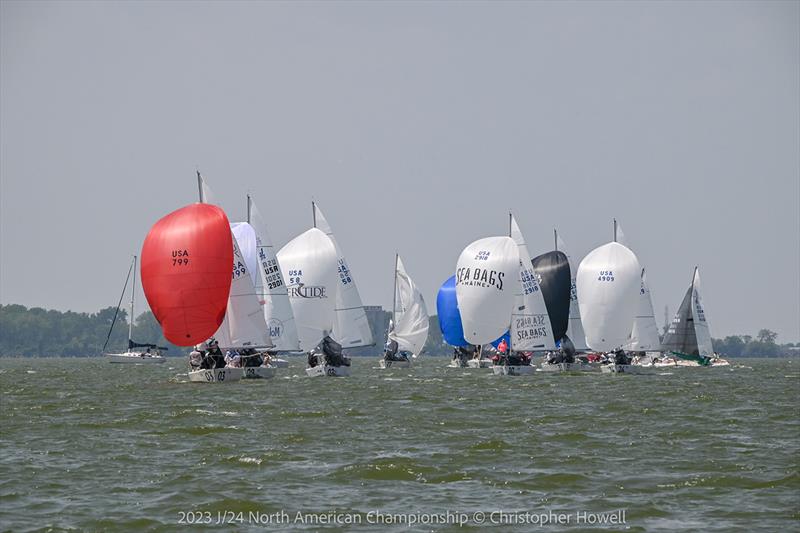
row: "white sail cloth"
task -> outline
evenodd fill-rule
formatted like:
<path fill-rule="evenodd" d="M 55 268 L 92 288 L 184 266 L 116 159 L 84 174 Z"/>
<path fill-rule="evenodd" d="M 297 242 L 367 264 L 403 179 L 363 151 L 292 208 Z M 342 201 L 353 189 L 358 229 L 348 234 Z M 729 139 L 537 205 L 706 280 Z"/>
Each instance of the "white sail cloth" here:
<path fill-rule="evenodd" d="M 337 275 L 337 256 L 335 247 L 329 238 L 319 229 L 311 228 L 288 243 L 278 252 L 277 257 L 288 291 L 288 295 L 296 325 L 300 349 L 304 351 L 309 351 L 316 347 L 326 334 L 331 334 L 335 321 L 336 297 L 338 284 Z"/>
<path fill-rule="evenodd" d="M 518 249 L 519 265 L 515 298 L 510 328 L 511 349 L 518 351 L 549 350 L 555 349 L 555 343 L 551 324 L 544 299 L 536 277 L 524 237 L 513 215 L 511 221 L 510 236 L 516 244 Z"/>
<path fill-rule="evenodd" d="M 635 318 L 631 334 L 631 339 L 624 347 L 625 350 L 632 351 L 657 351 L 660 347 L 660 341 L 650 291 L 646 279 L 645 270 L 642 269 L 639 295 L 637 316 Z"/>
<path fill-rule="evenodd" d="M 589 253 L 580 263 L 576 280 L 579 307 L 588 347 L 598 351 L 612 351 L 621 347 L 628 342 L 632 325 L 637 312 L 641 268 L 635 254 L 625 246 L 616 242 L 612 242 L 597 248 Z"/>
<path fill-rule="evenodd" d="M 256 266 L 258 274 L 255 284 L 256 291 L 263 302 L 263 313 L 275 350 L 286 351 L 296 351 L 300 349 L 297 330 L 291 304 L 289 299 L 287 286 L 265 223 L 253 200 L 248 195 L 250 220 L 255 236 Z"/>
<path fill-rule="evenodd" d="M 345 348 L 374 345 L 371 329 L 355 281 L 353 274 L 340 248 L 326 219 L 315 202 L 313 205 L 315 226 L 327 236 L 333 244 L 337 258 L 336 270 L 338 281 L 336 295 L 336 317 L 332 337 Z"/>
<path fill-rule="evenodd" d="M 388 333 L 389 338 L 397 342 L 399 350 L 406 351 L 416 355 L 420 353 L 428 337 L 429 323 L 429 316 L 422 294 L 407 273 L 401 259 L 397 255 L 395 273 L 395 288 L 394 329 Z"/>
<path fill-rule="evenodd" d="M 458 259 L 456 273 L 456 295 L 464 332 L 465 339 L 476 346 L 494 341 L 507 331 L 511 322 L 512 311 L 517 291 L 519 271 L 519 257 L 518 246 L 512 238 L 503 236 L 480 239 L 467 246 Z"/>

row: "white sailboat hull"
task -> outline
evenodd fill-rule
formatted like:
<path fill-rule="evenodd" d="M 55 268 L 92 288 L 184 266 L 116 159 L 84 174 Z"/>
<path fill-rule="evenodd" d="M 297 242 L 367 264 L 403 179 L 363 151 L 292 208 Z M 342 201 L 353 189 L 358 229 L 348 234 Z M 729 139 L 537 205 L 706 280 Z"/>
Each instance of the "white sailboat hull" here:
<path fill-rule="evenodd" d="M 467 363 L 467 368 L 488 368 L 493 366 L 493 362 L 489 359 L 470 359 Z"/>
<path fill-rule="evenodd" d="M 346 366 L 333 366 L 325 364 L 306 368 L 306 374 L 310 377 L 328 376 L 331 377 L 345 377 L 350 376 L 350 367 Z"/>
<path fill-rule="evenodd" d="M 495 365 L 492 367 L 494 375 L 506 375 L 510 376 L 529 375 L 534 373 L 535 369 L 532 365 Z"/>
<path fill-rule="evenodd" d="M 580 363 L 557 363 L 559 364 L 542 363 L 539 370 L 542 372 L 556 373 L 573 372 L 594 372 L 598 369 L 588 364 Z"/>
<path fill-rule="evenodd" d="M 232 382 L 241 380 L 243 375 L 243 368 L 227 367 L 223 367 L 225 368 L 195 370 L 188 373 L 190 382 L 216 383 L 217 382 Z"/>
<path fill-rule="evenodd" d="M 601 366 L 601 373 L 626 374 L 638 374 L 636 375 L 658 373 L 658 367 L 644 367 L 636 365 L 628 365 L 609 364 Z"/>
<path fill-rule="evenodd" d="M 272 366 L 261 366 L 257 367 L 243 367 L 243 379 L 267 379 L 272 378 L 275 376 L 277 368 Z"/>
<path fill-rule="evenodd" d="M 396 361 L 388 360 L 381 358 L 379 362 L 380 369 L 397 368 L 408 368 L 414 365 L 411 360 L 403 361 Z"/>
<path fill-rule="evenodd" d="M 144 364 L 165 363 L 165 358 L 160 355 L 149 354 L 137 352 L 126 352 L 121 354 L 107 354 L 107 358 L 110 363 L 133 364 Z"/>

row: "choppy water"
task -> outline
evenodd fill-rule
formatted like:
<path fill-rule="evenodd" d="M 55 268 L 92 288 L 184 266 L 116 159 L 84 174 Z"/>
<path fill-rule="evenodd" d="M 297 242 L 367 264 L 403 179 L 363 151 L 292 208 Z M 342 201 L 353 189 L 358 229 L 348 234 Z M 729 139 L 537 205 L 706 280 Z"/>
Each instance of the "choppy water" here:
<path fill-rule="evenodd" d="M 448 369 L 444 358 L 428 358 L 412 369 L 380 371 L 375 360 L 355 359 L 351 378 L 306 378 L 299 358 L 272 380 L 209 385 L 185 383 L 182 358 L 151 366 L 113 365 L 93 359 L 0 359 L 0 529 L 15 531 L 46 529 L 162 531 L 198 528 L 180 522 L 209 521 L 208 530 L 230 529 L 232 520 L 241 530 L 352 530 L 344 521 L 360 521 L 362 530 L 408 531 L 408 524 L 387 522 L 403 520 L 429 521 L 410 530 L 474 531 L 481 517 L 498 531 L 573 530 L 589 528 L 588 522 L 624 509 L 625 524 L 607 527 L 632 531 L 704 530 L 708 531 L 797 530 L 800 525 L 800 360 L 748 360 L 731 369 L 680 369 L 654 376 L 576 375 L 498 377 L 485 370 Z M 528 521 L 519 525 L 496 524 L 507 520 Z"/>

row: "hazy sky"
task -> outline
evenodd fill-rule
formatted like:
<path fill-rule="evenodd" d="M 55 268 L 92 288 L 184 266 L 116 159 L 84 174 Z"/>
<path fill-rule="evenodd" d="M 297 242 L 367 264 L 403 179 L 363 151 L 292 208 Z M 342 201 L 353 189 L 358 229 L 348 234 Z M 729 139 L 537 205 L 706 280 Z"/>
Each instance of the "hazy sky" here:
<path fill-rule="evenodd" d="M 620 220 L 628 241 L 647 270 L 659 326 L 666 306 L 675 313 L 697 263 L 701 270 L 707 312 L 713 337 L 775 329 L 784 343 L 800 341 L 800 2 L 440 2 L 263 2 L 0 2 L 0 302 L 91 312 L 116 304 L 132 254 L 138 254 L 149 227 L 164 214 L 197 200 L 195 169 L 199 167 L 233 221 L 245 217 L 245 194 L 251 191 L 278 246 L 311 226 L 311 199 L 320 203 L 351 266 L 365 304 L 391 306 L 394 253 L 397 249 L 435 314 L 435 294 L 441 282 L 453 273 L 458 255 L 471 240 L 507 232 L 507 211 L 513 209 L 534 256 L 552 248 L 552 227 L 557 227 L 575 260 L 611 239 L 612 216 Z"/>

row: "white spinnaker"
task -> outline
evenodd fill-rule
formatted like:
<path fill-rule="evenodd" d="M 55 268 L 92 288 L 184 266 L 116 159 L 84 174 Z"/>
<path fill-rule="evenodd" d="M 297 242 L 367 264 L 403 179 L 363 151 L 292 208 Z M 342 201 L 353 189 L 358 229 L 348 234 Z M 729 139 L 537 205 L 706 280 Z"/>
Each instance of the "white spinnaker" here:
<path fill-rule="evenodd" d="M 233 263 L 232 280 L 226 313 L 223 321 L 214 336 L 221 348 L 264 347 L 272 347 L 261 305 L 257 296 L 245 261 L 236 238 L 233 237 Z"/>
<path fill-rule="evenodd" d="M 512 215 L 510 236 L 517 245 L 519 260 L 518 278 L 510 328 L 511 349 L 518 351 L 548 350 L 555 349 L 555 343 L 552 328 L 544 299 L 534 272 L 529 252 L 522 233 L 514 217 Z"/>
<path fill-rule="evenodd" d="M 571 277 L 570 305 L 569 320 L 567 334 L 577 351 L 586 351 L 588 348 L 581 318 L 577 295 L 577 286 L 576 281 L 577 275 L 577 271 L 562 239 L 560 235 L 556 234 L 556 244 L 557 250 L 564 252 L 569 262 Z"/>
<path fill-rule="evenodd" d="M 338 289 L 336 295 L 336 317 L 332 337 L 345 348 L 374 345 L 371 329 L 353 275 L 325 217 L 317 205 L 313 203 L 315 226 L 327 235 L 333 244 L 336 251 L 337 259 L 336 271 L 338 279 Z"/>
<path fill-rule="evenodd" d="M 198 181 L 199 189 L 199 194 L 200 202 L 215 205 L 222 207 L 217 200 L 215 195 L 213 193 L 203 177 L 197 172 Z"/>
<path fill-rule="evenodd" d="M 701 298 L 699 268 L 696 266 L 692 283 L 692 315 L 697 341 L 698 351 L 701 356 L 708 356 L 713 355 L 713 347 L 709 328 Z"/>
<path fill-rule="evenodd" d="M 616 242 L 612 242 L 597 248 L 589 253 L 580 263 L 577 275 L 577 292 L 583 326 L 585 331 L 587 344 L 592 350 L 603 351 L 612 351 L 621 347 L 628 342 L 633 322 L 637 312 L 641 275 L 641 268 L 635 254 L 625 246 Z"/>
<path fill-rule="evenodd" d="M 286 351 L 296 351 L 300 349 L 297 330 L 291 304 L 289 300 L 287 287 L 276 256 L 275 249 L 267 231 L 266 225 L 252 198 L 248 197 L 250 210 L 250 224 L 254 230 L 256 241 L 256 257 L 258 274 L 255 285 L 257 293 L 264 302 L 263 309 L 264 315 L 275 350 Z"/>
<path fill-rule="evenodd" d="M 494 341 L 508 330 L 518 286 L 519 260 L 518 246 L 512 238 L 503 236 L 480 239 L 467 246 L 458 258 L 456 274 L 456 296 L 461 316 L 465 339 L 475 345 L 482 345 Z"/>
<path fill-rule="evenodd" d="M 256 288 L 256 294 L 260 297 L 258 290 L 258 263 L 256 237 L 254 228 L 249 224 L 245 222 L 231 223 L 231 230 L 238 244 L 253 283 Z"/>
<path fill-rule="evenodd" d="M 645 269 L 642 269 L 638 302 L 638 310 L 633 325 L 630 342 L 624 346 L 624 349 L 630 351 L 658 351 L 660 348 L 660 342 L 650 291 L 646 281 Z"/>
<path fill-rule="evenodd" d="M 277 257 L 288 291 L 288 295 L 294 316 L 301 350 L 308 352 L 318 345 L 325 335 L 331 333 L 335 319 L 336 295 L 337 290 L 336 251 L 332 242 L 323 232 L 316 228 L 311 228 L 288 243 L 278 252 Z"/>
<path fill-rule="evenodd" d="M 397 341 L 400 350 L 408 351 L 415 355 L 420 353 L 428 337 L 429 317 L 425 303 L 421 293 L 407 273 L 401 259 L 397 255 L 395 274 L 396 280 L 394 319 L 394 329 L 389 334 L 389 338 Z"/>

